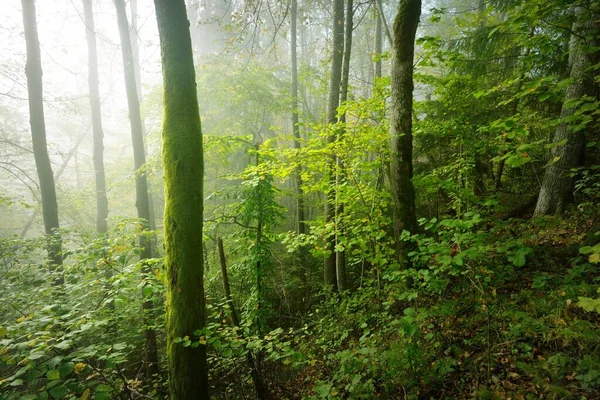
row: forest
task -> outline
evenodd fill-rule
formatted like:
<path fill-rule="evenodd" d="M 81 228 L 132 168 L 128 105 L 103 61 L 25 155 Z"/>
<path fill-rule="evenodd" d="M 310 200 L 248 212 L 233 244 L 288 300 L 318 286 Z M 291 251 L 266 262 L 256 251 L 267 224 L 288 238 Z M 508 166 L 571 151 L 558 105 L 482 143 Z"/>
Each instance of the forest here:
<path fill-rule="evenodd" d="M 0 400 L 93 399 L 249 400 L 340 399 L 600 399 L 600 0 L 0 0 Z"/>

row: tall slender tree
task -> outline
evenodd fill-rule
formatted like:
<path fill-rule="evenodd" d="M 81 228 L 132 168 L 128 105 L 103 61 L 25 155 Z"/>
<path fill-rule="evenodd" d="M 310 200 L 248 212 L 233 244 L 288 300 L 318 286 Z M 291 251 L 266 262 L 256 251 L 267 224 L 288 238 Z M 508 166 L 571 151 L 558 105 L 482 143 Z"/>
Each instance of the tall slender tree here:
<path fill-rule="evenodd" d="M 166 277 L 166 304 L 167 356 L 169 363 L 169 379 L 172 400 L 204 400 L 209 398 L 208 370 L 205 345 L 185 348 L 175 342 L 176 337 L 193 336 L 195 330 L 203 328 L 205 323 L 205 300 L 204 296 L 202 232 L 203 226 L 203 176 L 204 172 L 201 124 L 199 113 L 190 33 L 184 0 L 154 0 L 160 38 L 164 93 L 164 108 L 162 133 L 163 147 L 162 154 L 165 188 L 164 237 Z"/>
<path fill-rule="evenodd" d="M 95 26 L 93 14 L 93 9 L 91 0 L 83 0 L 84 16 L 86 28 L 86 37 L 88 48 L 88 78 L 90 102 L 92 122 L 93 140 L 93 160 L 95 175 L 96 201 L 97 210 L 96 221 L 97 233 L 107 233 L 108 204 L 106 189 L 104 162 L 103 128 L 102 124 L 101 109 L 99 91 L 98 66 L 96 36 Z"/>
<path fill-rule="evenodd" d="M 47 250 L 52 270 L 58 270 L 58 275 L 55 280 L 55 284 L 62 284 L 63 280 L 60 270 L 62 266 L 62 240 L 59 231 L 59 225 L 58 208 L 54 178 L 48 152 L 47 145 L 43 98 L 43 88 L 41 58 L 35 4 L 35 0 L 22 0 L 22 8 L 27 57 L 25 72 L 27 80 L 28 98 L 33 151 L 39 181 L 42 203 L 42 209 L 45 231 L 47 238 Z"/>
<path fill-rule="evenodd" d="M 148 187 L 146 174 L 141 170 L 145 163 L 145 150 L 139 101 L 137 89 L 133 54 L 125 4 L 124 0 L 114 0 L 121 43 L 125 82 L 133 147 L 136 189 L 136 201 L 137 213 L 144 229 L 149 229 L 149 222 L 151 218 L 148 196 Z M 146 372 L 148 377 L 158 374 L 158 361 L 156 337 L 156 331 L 150 327 L 153 305 L 152 300 L 148 299 L 143 302 L 144 319 L 145 355 Z M 152 257 L 151 242 L 149 236 L 141 234 L 139 241 L 141 252 L 140 257 L 142 261 Z M 144 275 L 151 273 L 150 267 L 145 263 L 142 271 Z"/>
<path fill-rule="evenodd" d="M 353 5 L 353 0 L 346 0 L 345 22 L 344 27 L 344 49 L 342 67 L 342 73 L 340 87 L 340 104 L 346 103 L 348 96 L 349 84 L 350 62 L 352 50 L 353 18 L 354 14 Z M 336 275 L 339 292 L 341 292 L 347 289 L 346 254 L 345 249 L 336 251 Z M 336 176 L 336 187 L 340 187 L 346 179 L 346 174 L 342 159 L 339 157 L 336 158 L 337 171 Z M 339 193 L 336 189 L 336 220 L 339 221 L 344 212 L 344 204 L 339 198 Z M 346 234 L 343 225 L 339 225 L 336 230 L 336 243 L 338 242 L 338 238 Z M 339 117 L 340 122 L 346 123 L 346 114 L 344 111 Z M 345 126 L 340 134 L 345 135 Z"/>
<path fill-rule="evenodd" d="M 375 78 L 382 78 L 382 61 L 381 59 L 383 47 L 382 20 L 382 16 L 380 10 L 376 6 L 375 10 L 376 16 L 375 43 L 375 53 L 376 57 L 375 66 Z M 374 0 L 376 4 L 377 4 L 377 0 Z"/>
<path fill-rule="evenodd" d="M 138 11 L 138 0 L 130 0 L 131 21 L 130 28 L 130 33 L 133 56 L 133 63 L 136 80 L 136 87 L 139 101 L 142 101 L 143 95 L 141 81 L 140 55 L 139 44 Z M 150 217 L 148 226 L 152 231 L 156 230 L 156 219 L 152 187 L 148 182 L 148 195 L 149 213 Z M 143 117 L 141 117 L 141 123 L 142 135 L 144 138 L 144 147 L 145 155 L 148 156 L 147 135 L 148 134 Z M 152 253 L 157 249 L 151 246 Z M 151 241 L 155 240 L 153 235 Z"/>
<path fill-rule="evenodd" d="M 294 145 L 295 149 L 300 150 L 301 143 L 298 108 L 298 73 L 297 50 L 297 0 L 292 0 L 291 7 L 291 25 L 290 29 L 291 45 L 291 67 L 292 89 L 292 125 L 294 140 Z M 297 201 L 297 215 L 298 224 L 297 232 L 304 235 L 306 232 L 304 197 L 302 186 L 302 169 L 300 165 L 296 169 L 295 178 Z"/>
<path fill-rule="evenodd" d="M 394 203 L 393 218 L 393 224 L 397 258 L 403 264 L 406 258 L 403 244 L 400 237 L 404 229 L 412 233 L 417 231 L 417 225 L 415 203 L 415 192 L 412 180 L 413 174 L 413 146 L 412 125 L 414 44 L 421 11 L 421 0 L 400 0 L 393 30 L 391 88 L 390 121 L 391 147 L 391 177 L 392 195 Z"/>
<path fill-rule="evenodd" d="M 331 73 L 329 83 L 327 109 L 327 123 L 332 124 L 336 124 L 337 120 L 337 109 L 339 105 L 340 97 L 340 87 L 341 83 L 344 43 L 344 0 L 333 0 L 333 33 L 331 67 Z M 335 225 L 336 221 L 336 157 L 332 156 L 329 162 L 328 170 L 330 186 L 329 190 L 326 195 L 325 208 L 325 222 L 330 225 Z M 324 262 L 324 283 L 337 289 L 335 241 L 336 235 L 333 233 L 326 237 L 325 249 L 328 253 Z M 338 137 L 337 133 L 333 132 L 328 136 L 328 142 L 330 145 L 336 142 Z"/>

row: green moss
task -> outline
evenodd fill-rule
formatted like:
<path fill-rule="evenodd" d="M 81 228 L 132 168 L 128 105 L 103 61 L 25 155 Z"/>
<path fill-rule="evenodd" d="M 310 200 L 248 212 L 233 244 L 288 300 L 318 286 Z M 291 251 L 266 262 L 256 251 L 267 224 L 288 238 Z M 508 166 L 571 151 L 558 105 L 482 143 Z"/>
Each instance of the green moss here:
<path fill-rule="evenodd" d="M 205 347 L 185 347 L 175 342 L 176 337 L 193 336 L 194 331 L 203 327 L 205 320 L 205 311 L 203 281 L 203 255 L 202 238 L 203 216 L 203 158 L 202 137 L 196 90 L 191 43 L 183 0 L 173 1 L 155 1 L 161 43 L 164 84 L 163 155 L 165 190 L 164 238 L 167 279 L 167 349 L 171 398 L 179 400 L 208 398 L 208 379 Z"/>

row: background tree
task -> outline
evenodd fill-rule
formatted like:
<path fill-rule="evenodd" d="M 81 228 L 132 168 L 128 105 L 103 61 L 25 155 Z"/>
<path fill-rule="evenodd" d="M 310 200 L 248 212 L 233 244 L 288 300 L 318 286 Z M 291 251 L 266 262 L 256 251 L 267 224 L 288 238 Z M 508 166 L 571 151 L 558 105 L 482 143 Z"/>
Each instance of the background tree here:
<path fill-rule="evenodd" d="M 141 115 L 135 75 L 134 60 L 126 9 L 124 0 L 114 0 L 120 37 L 126 90 L 134 158 L 134 167 L 136 191 L 136 205 L 138 217 L 144 230 L 149 229 L 151 217 L 149 199 L 147 178 L 146 173 L 143 169 L 146 162 L 144 140 Z M 146 342 L 145 352 L 146 356 L 145 364 L 147 377 L 151 377 L 159 372 L 156 335 L 155 330 L 150 326 L 151 314 L 154 307 L 151 299 L 147 299 L 143 304 L 146 325 L 144 329 L 144 335 Z M 151 242 L 150 237 L 146 234 L 141 234 L 139 240 L 141 250 L 140 257 L 141 262 L 152 257 Z M 151 273 L 151 269 L 147 265 L 142 271 L 145 277 Z"/>
<path fill-rule="evenodd" d="M 331 66 L 328 94 L 327 109 L 327 123 L 332 125 L 332 131 L 326 140 L 331 147 L 337 141 L 338 135 L 333 126 L 337 121 L 337 110 L 340 100 L 340 89 L 342 73 L 342 69 L 344 45 L 344 0 L 334 0 L 333 5 L 333 20 Z M 337 206 L 336 201 L 336 178 L 337 170 L 336 166 L 337 162 L 336 156 L 332 154 L 328 168 L 328 173 L 330 185 L 326 194 L 325 207 L 325 223 L 329 225 L 333 232 L 328 232 L 325 241 L 325 249 L 327 253 L 324 263 L 324 283 L 337 289 L 336 266 L 336 240 L 337 234 L 336 211 Z"/>
<path fill-rule="evenodd" d="M 44 112 L 41 56 L 37 25 L 35 0 L 22 0 L 23 21 L 27 51 L 27 62 L 25 70 L 27 81 L 27 85 L 31 131 L 34 157 L 39 182 L 45 231 L 47 238 L 47 251 L 51 266 L 60 270 L 62 263 L 62 239 L 58 231 L 59 227 L 58 208 L 54 178 L 48 153 Z M 56 284 L 62 284 L 62 271 L 58 271 L 60 275 L 56 279 Z"/>
<path fill-rule="evenodd" d="M 96 33 L 94 21 L 92 4 L 91 0 L 83 0 L 84 15 L 86 28 L 86 36 L 88 47 L 88 76 L 90 103 L 92 120 L 93 144 L 93 155 L 95 175 L 96 201 L 97 208 L 96 227 L 98 233 L 107 233 L 108 203 L 106 192 L 106 184 L 104 162 L 104 152 L 102 119 L 99 90 Z"/>
<path fill-rule="evenodd" d="M 290 38 L 291 60 L 292 96 L 292 126 L 294 141 L 294 145 L 295 149 L 300 149 L 301 145 L 300 143 L 301 139 L 298 111 L 298 78 L 297 41 L 297 0 L 292 0 L 290 18 Z M 297 200 L 297 230 L 299 234 L 306 234 L 306 220 L 302 184 L 301 168 L 300 164 L 297 168 L 295 180 L 296 184 Z"/>

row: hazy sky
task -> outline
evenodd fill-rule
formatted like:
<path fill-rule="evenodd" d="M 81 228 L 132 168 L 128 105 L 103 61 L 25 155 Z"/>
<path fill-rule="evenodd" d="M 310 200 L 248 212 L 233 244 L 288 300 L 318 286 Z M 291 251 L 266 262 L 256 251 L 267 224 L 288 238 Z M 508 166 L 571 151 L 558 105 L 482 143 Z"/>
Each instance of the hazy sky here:
<path fill-rule="evenodd" d="M 82 0 L 36 0 L 37 16 L 42 61 L 47 138 L 54 172 L 60 169 L 66 156 L 74 147 L 79 137 L 90 130 L 88 87 L 87 47 Z M 97 34 L 100 90 L 104 131 L 105 155 L 107 162 L 128 164 L 132 159 L 132 152 L 119 36 L 113 0 L 92 0 Z M 21 6 L 21 2 L 17 0 L 0 0 L 0 111 L 8 109 L 18 122 L 14 124 L 4 124 L 10 135 L 20 138 L 21 143 L 31 144 L 30 136 L 26 80 L 24 70 L 26 58 Z M 140 59 L 143 88 L 148 89 L 161 82 L 160 55 L 153 0 L 138 0 L 138 20 L 140 47 Z M 71 186 L 78 181 L 93 181 L 91 132 L 78 149 L 77 155 L 78 169 L 72 160 L 58 183 Z M 149 130 L 159 130 L 159 121 L 148 125 Z M 29 169 L 33 166 L 24 159 L 22 167 Z"/>

